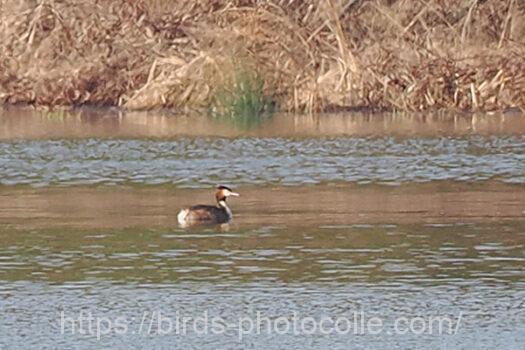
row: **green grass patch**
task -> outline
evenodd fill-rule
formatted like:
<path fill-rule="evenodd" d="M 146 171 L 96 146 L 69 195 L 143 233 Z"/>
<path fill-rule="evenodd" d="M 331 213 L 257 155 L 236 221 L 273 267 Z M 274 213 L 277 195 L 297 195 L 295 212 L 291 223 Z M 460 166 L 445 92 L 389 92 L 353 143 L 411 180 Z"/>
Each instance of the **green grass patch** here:
<path fill-rule="evenodd" d="M 218 89 L 217 93 L 214 95 L 210 109 L 210 114 L 214 117 L 225 121 L 232 124 L 236 127 L 242 129 L 250 129 L 258 126 L 266 119 L 270 118 L 275 113 L 275 102 L 272 96 L 265 93 L 265 80 L 257 73 L 248 71 L 243 69 L 235 74 L 233 82 Z"/>

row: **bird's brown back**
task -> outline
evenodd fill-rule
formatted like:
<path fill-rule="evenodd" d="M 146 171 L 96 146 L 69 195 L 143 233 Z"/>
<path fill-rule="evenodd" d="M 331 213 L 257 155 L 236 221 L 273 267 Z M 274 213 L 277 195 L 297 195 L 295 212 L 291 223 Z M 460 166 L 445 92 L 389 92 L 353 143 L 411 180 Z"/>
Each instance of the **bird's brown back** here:
<path fill-rule="evenodd" d="M 223 223 L 228 221 L 229 219 L 227 212 L 224 209 L 209 205 L 197 205 L 189 208 L 188 220 L 193 221 L 207 221 L 219 223 Z"/>

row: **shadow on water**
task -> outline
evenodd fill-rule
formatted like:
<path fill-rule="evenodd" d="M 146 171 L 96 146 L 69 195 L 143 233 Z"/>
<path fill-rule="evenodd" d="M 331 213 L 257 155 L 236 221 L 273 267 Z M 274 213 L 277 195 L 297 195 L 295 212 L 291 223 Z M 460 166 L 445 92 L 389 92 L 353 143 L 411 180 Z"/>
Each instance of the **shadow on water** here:
<path fill-rule="evenodd" d="M 248 114 L 240 114 L 242 115 L 227 116 L 229 115 L 224 116 L 224 115 L 212 117 L 215 119 L 213 122 L 221 125 L 221 129 L 223 127 L 231 128 L 236 131 L 241 132 L 247 132 L 258 129 L 266 123 L 269 123 L 273 116 L 274 115 L 270 115 L 252 116 Z"/>
<path fill-rule="evenodd" d="M 37 111 L 26 109 L 0 109 L 0 140 L 16 139 L 71 138 L 171 138 L 183 136 L 196 137 L 200 136 L 235 137 L 247 136 L 266 137 L 325 137 L 348 136 L 409 136 L 468 135 L 472 134 L 489 135 L 517 135 L 525 133 L 525 117 L 519 112 L 465 115 L 449 113 L 431 114 L 425 113 L 403 114 L 399 115 L 390 113 L 374 114 L 360 112 L 319 115 L 299 115 L 277 114 L 271 117 L 251 118 L 245 115 L 240 115 L 235 118 L 213 118 L 200 115 L 176 115 L 170 112 L 124 112 L 112 110 L 87 109 L 78 111 Z"/>

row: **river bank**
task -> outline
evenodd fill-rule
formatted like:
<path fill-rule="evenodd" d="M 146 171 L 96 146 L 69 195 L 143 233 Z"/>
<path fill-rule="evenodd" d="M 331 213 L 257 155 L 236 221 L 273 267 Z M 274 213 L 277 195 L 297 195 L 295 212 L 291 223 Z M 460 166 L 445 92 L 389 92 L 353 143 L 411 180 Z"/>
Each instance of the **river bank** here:
<path fill-rule="evenodd" d="M 425 2 L 401 1 L 343 1 L 332 0 L 297 2 L 273 1 L 233 1 L 224 3 L 208 0 L 196 2 L 140 1 L 115 0 L 95 3 L 72 0 L 58 2 L 0 1 L 0 103 L 45 106 L 119 106 L 131 110 L 161 108 L 186 109 L 214 109 L 221 93 L 238 94 L 246 73 L 262 84 L 261 93 L 281 111 L 307 112 L 362 108 L 410 111 L 449 109 L 468 111 L 489 111 L 510 108 L 525 109 L 525 24 L 518 19 L 525 17 L 525 4 L 517 1 L 498 0 L 441 2 L 436 0 Z"/>

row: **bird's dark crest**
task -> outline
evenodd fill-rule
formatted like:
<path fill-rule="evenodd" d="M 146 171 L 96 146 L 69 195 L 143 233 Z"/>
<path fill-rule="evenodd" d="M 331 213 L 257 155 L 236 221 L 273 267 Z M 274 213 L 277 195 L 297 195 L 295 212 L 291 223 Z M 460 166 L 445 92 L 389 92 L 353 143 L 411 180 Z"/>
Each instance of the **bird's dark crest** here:
<path fill-rule="evenodd" d="M 221 185 L 219 185 L 215 188 L 217 188 L 217 190 L 227 190 L 231 192 L 233 192 L 229 187 Z"/>

